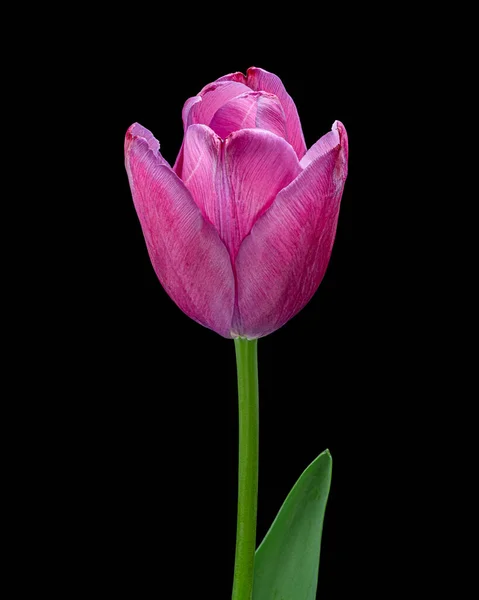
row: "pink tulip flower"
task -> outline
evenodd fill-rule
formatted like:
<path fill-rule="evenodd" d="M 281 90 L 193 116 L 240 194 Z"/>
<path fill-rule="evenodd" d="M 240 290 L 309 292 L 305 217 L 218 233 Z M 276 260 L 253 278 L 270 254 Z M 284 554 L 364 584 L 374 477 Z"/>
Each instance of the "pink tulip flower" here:
<path fill-rule="evenodd" d="M 348 143 L 345 127 L 337 120 L 330 131 L 307 151 L 296 106 L 277 76 L 254 66 L 245 75 L 238 73 L 227 75 L 208 85 L 196 96 L 186 101 L 183 111 L 184 141 L 174 168 L 161 156 L 159 143 L 149 130 L 136 123 L 129 128 L 125 141 L 125 159 L 132 195 L 155 272 L 168 295 L 191 318 L 227 338 L 244 337 L 252 339 L 267 335 L 281 327 L 304 307 L 316 291 L 326 271 L 335 237 L 341 198 L 347 173 Z"/>

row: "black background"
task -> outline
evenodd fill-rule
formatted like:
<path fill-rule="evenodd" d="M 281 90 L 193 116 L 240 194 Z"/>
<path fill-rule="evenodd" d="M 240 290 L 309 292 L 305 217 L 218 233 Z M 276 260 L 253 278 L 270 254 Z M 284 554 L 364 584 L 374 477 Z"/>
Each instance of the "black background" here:
<path fill-rule="evenodd" d="M 73 287 L 63 294 L 73 307 L 66 320 L 74 323 L 81 350 L 76 352 L 63 436 L 74 449 L 67 459 L 68 483 L 63 494 L 72 507 L 65 533 L 78 541 L 80 574 L 75 586 L 87 586 L 93 575 L 96 590 L 133 597 L 195 598 L 204 595 L 212 599 L 230 598 L 233 568 L 236 519 L 237 406 L 234 344 L 187 318 L 166 295 L 151 267 L 131 197 L 123 160 L 123 141 L 126 130 L 135 120 L 151 130 L 160 141 L 163 156 L 173 165 L 183 137 L 181 110 L 186 99 L 220 76 L 255 65 L 278 74 L 297 105 L 308 148 L 338 119 L 344 123 L 349 134 L 350 170 L 343 197 L 334 251 L 325 278 L 310 304 L 282 329 L 259 341 L 260 403 L 260 474 L 258 542 L 262 539 L 290 489 L 307 465 L 327 447 L 333 455 L 333 477 L 322 542 L 318 597 L 327 600 L 345 597 L 351 554 L 353 509 L 357 496 L 358 408 L 354 391 L 353 314 L 356 303 L 352 272 L 352 214 L 356 149 L 354 103 L 356 92 L 345 61 L 340 70 L 331 57 L 335 46 L 328 47 L 328 60 L 305 48 L 283 47 L 272 34 L 259 45 L 239 44 L 222 49 L 220 34 L 211 45 L 191 44 L 188 59 L 170 49 L 152 48 L 126 33 L 122 53 L 103 45 L 82 67 L 76 90 L 82 110 L 86 150 L 81 177 L 88 182 L 88 195 L 77 207 L 77 222 L 82 224 L 82 244 L 74 253 L 78 263 Z"/>

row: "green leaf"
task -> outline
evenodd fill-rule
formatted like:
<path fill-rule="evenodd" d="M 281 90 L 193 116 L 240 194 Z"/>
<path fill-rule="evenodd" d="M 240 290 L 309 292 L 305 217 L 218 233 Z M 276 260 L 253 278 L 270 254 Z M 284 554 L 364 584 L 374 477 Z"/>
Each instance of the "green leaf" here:
<path fill-rule="evenodd" d="M 256 552 L 255 558 L 253 600 L 316 600 L 321 538 L 325 511 L 331 481 L 332 463 L 331 455 L 327 449 L 315 459 L 303 473 L 287 497 L 270 529 Z"/>

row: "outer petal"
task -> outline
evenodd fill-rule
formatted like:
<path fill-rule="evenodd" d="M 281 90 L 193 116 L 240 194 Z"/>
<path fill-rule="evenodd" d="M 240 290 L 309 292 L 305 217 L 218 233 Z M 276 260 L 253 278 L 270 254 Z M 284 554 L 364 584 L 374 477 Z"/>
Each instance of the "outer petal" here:
<path fill-rule="evenodd" d="M 225 138 L 233 132 L 241 129 L 252 128 L 258 128 L 267 130 L 286 139 L 286 125 L 284 112 L 278 98 L 274 95 L 263 92 L 251 92 L 251 91 L 230 100 L 218 109 L 210 123 L 210 126 L 220 137 Z"/>
<path fill-rule="evenodd" d="M 262 90 L 268 92 L 277 96 L 282 104 L 285 113 L 286 119 L 287 139 L 296 152 L 300 160 L 306 152 L 306 146 L 296 106 L 290 95 L 287 92 L 280 78 L 274 74 L 260 68 L 252 67 L 247 70 L 247 77 L 238 72 L 227 75 L 217 80 L 219 82 L 229 82 L 244 83 L 253 90 L 258 91 Z"/>
<path fill-rule="evenodd" d="M 334 129 L 321 137 L 307 152 L 303 157 L 300 162 L 303 169 L 307 167 L 312 162 L 317 158 L 327 153 L 341 144 L 339 132 L 337 129 L 333 128 Z"/>
<path fill-rule="evenodd" d="M 302 309 L 317 289 L 325 273 L 331 253 L 335 235 L 341 198 L 347 173 L 348 148 L 346 131 L 341 123 L 337 122 L 332 126 L 340 135 L 340 144 L 311 162 L 305 170 L 285 189 L 280 192 L 271 207 L 257 222 L 241 246 L 235 264 L 237 283 L 237 304 L 233 321 L 233 334 L 252 338 L 264 336 L 278 329 Z"/>
<path fill-rule="evenodd" d="M 245 129 L 234 133 L 225 140 L 220 139 L 209 127 L 202 125 L 191 125 L 186 132 L 184 151 L 183 180 L 206 219 L 213 223 L 234 260 L 241 242 L 249 233 L 256 220 L 267 210 L 280 190 L 287 186 L 301 171 L 297 157 L 289 144 L 283 139 L 267 131 L 258 129 Z"/>
<path fill-rule="evenodd" d="M 205 221 L 185 186 L 159 154 L 159 145 L 150 132 L 136 124 L 128 130 L 125 141 L 125 160 L 134 202 L 154 269 L 164 288 L 177 305 L 194 320 L 226 337 L 230 337 L 230 327 L 234 304 L 234 278 L 228 253 L 213 226 Z"/>

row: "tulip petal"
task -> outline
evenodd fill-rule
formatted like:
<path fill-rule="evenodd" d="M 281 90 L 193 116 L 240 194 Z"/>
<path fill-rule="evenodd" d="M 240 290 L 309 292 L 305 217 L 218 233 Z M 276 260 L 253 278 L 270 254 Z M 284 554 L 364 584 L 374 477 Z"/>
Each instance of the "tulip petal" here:
<path fill-rule="evenodd" d="M 321 137 L 307 152 L 303 157 L 300 162 L 303 169 L 307 167 L 314 160 L 330 151 L 341 144 L 338 129 L 334 129 Z"/>
<path fill-rule="evenodd" d="M 221 106 L 230 100 L 250 90 L 244 83 L 226 81 L 224 82 L 215 82 L 207 86 L 195 97 L 188 100 L 185 104 L 183 111 L 183 119 L 185 128 L 193 124 L 204 124 L 209 125 L 214 115 Z"/>
<path fill-rule="evenodd" d="M 204 124 L 209 125 L 211 120 L 219 108 L 225 103 L 239 95 L 251 91 L 246 85 L 238 82 L 215 82 L 206 86 L 201 91 L 198 95 L 188 99 L 184 105 L 182 113 L 183 124 L 185 133 L 190 124 Z M 182 178 L 183 169 L 184 147 L 184 141 L 173 168 L 178 177 Z"/>
<path fill-rule="evenodd" d="M 282 104 L 286 118 L 286 124 L 288 140 L 295 150 L 300 160 L 306 152 L 306 146 L 297 109 L 295 104 L 291 97 L 287 92 L 282 82 L 279 77 L 265 70 L 255 67 L 251 67 L 247 72 L 247 85 L 255 90 L 263 90 L 277 96 Z"/>
<path fill-rule="evenodd" d="M 248 69 L 246 76 L 239 72 L 233 73 L 225 76 L 218 79 L 217 82 L 243 83 L 255 91 L 264 91 L 276 95 L 279 99 L 282 105 L 286 119 L 286 124 L 287 138 L 289 142 L 295 150 L 299 159 L 303 157 L 306 152 L 306 146 L 297 109 L 293 100 L 286 90 L 280 78 L 274 74 L 260 68 L 252 67 Z"/>
<path fill-rule="evenodd" d="M 284 138 L 288 141 L 285 113 L 280 101 L 274 94 L 272 94 L 261 92 L 258 101 L 257 113 L 255 126 L 258 128 L 262 128 L 268 130 L 277 135 Z"/>
<path fill-rule="evenodd" d="M 317 289 L 325 273 L 331 253 L 335 235 L 341 198 L 347 173 L 347 158 L 348 154 L 347 135 L 343 125 L 337 121 L 333 126 L 340 137 L 340 144 L 311 162 L 289 186 L 280 192 L 270 208 L 255 224 L 249 236 L 245 238 L 239 250 L 235 264 L 237 287 L 237 303 L 233 320 L 232 334 L 251 338 L 262 337 L 278 329 L 302 309 Z"/>
<path fill-rule="evenodd" d="M 225 138 L 233 132 L 241 129 L 252 128 L 258 128 L 267 130 L 286 139 L 286 127 L 284 111 L 277 97 L 271 94 L 263 92 L 251 92 L 251 91 L 230 100 L 218 109 L 211 121 L 210 126 L 221 138 Z"/>
<path fill-rule="evenodd" d="M 193 106 L 203 100 L 200 96 L 196 96 L 188 99 L 185 103 L 182 112 L 182 117 L 184 130 L 185 132 L 190 123 L 189 120 L 189 114 Z M 174 171 L 181 179 L 182 175 L 183 162 L 184 148 L 184 141 L 182 144 L 173 168 Z"/>
<path fill-rule="evenodd" d="M 241 72 L 234 72 L 221 77 L 216 80 L 216 82 L 220 82 L 231 81 L 242 83 L 246 85 L 247 79 L 245 75 Z"/>
<path fill-rule="evenodd" d="M 194 105 L 202 102 L 202 97 L 198 95 L 188 99 L 185 103 L 182 110 L 182 117 L 184 130 L 185 132 L 187 128 L 191 123 L 190 112 Z"/>
<path fill-rule="evenodd" d="M 225 141 L 218 137 L 209 127 L 202 125 L 191 125 L 185 134 L 183 180 L 206 219 L 214 225 L 234 260 L 241 242 L 249 233 L 256 220 L 267 210 L 280 190 L 287 186 L 301 171 L 297 157 L 291 146 L 283 139 L 267 131 L 259 129 L 246 129 L 233 133 Z"/>
<path fill-rule="evenodd" d="M 127 131 L 125 143 L 125 160 L 134 202 L 154 269 L 163 287 L 176 304 L 192 319 L 226 337 L 230 337 L 230 328 L 234 305 L 235 288 L 232 268 L 228 252 L 213 226 L 205 221 L 186 187 L 164 160 L 159 153 L 159 145 L 149 131 L 136 124 Z"/>
<path fill-rule="evenodd" d="M 128 130 L 125 139 L 125 157 L 133 138 L 143 138 L 147 143 L 149 148 L 154 154 L 159 162 L 169 166 L 167 161 L 162 156 L 160 152 L 160 144 L 150 131 L 138 123 L 134 123 Z"/>

